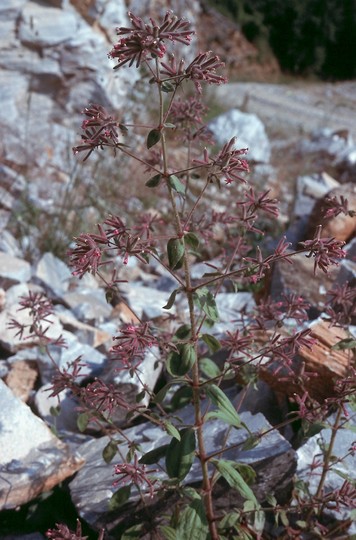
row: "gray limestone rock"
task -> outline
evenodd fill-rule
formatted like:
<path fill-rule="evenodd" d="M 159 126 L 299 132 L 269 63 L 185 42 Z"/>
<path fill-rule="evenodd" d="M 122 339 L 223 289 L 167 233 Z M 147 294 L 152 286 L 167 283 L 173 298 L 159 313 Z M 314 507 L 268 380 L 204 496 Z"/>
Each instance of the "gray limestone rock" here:
<path fill-rule="evenodd" d="M 69 281 L 72 277 L 71 271 L 64 262 L 59 259 L 50 252 L 48 252 L 43 254 L 36 267 L 36 270 L 34 276 L 53 293 L 60 298 L 68 289 L 69 285 Z"/>
<path fill-rule="evenodd" d="M 98 323 L 111 316 L 112 307 L 106 300 L 105 294 L 104 290 L 99 288 L 95 290 L 81 286 L 79 281 L 79 286 L 76 290 L 65 293 L 62 298 L 65 303 L 69 306 L 77 318 L 82 321 L 87 323 L 94 322 Z"/>
<path fill-rule="evenodd" d="M 167 311 L 162 308 L 167 304 L 169 297 L 169 293 L 159 291 L 151 287 L 142 286 L 142 285 L 134 283 L 129 284 L 120 284 L 120 288 L 128 302 L 129 305 L 137 316 L 138 318 L 147 320 L 157 318 L 167 314 Z M 175 306 L 173 306 L 169 312 L 171 313 L 175 313 Z"/>
<path fill-rule="evenodd" d="M 13 395 L 10 389 L 0 380 L 0 510 L 14 508 L 31 500 L 44 491 L 47 491 L 73 473 L 83 464 L 82 460 L 77 456 L 72 456 L 67 446 L 58 440 L 40 418 L 34 415 L 29 407 Z"/>
<path fill-rule="evenodd" d="M 63 10 L 50 6 L 40 5 L 31 1 L 26 3 L 21 13 L 21 17 L 18 32 L 20 40 L 23 44 L 30 45 L 33 47 L 52 47 L 70 41 L 80 28 L 80 22 L 76 17 L 74 11 Z"/>
<path fill-rule="evenodd" d="M 5 288 L 9 288 L 11 286 L 17 283 L 25 283 L 29 281 L 31 277 L 31 267 L 29 263 L 21 259 L 0 251 L 0 285 Z"/>
<path fill-rule="evenodd" d="M 276 431 L 272 431 L 263 437 L 259 445 L 249 450 L 242 448 L 242 444 L 249 436 L 244 429 L 230 429 L 220 420 L 211 420 L 205 426 L 205 435 L 208 454 L 220 449 L 221 441 L 227 436 L 227 446 L 232 448 L 223 455 L 227 459 L 247 464 L 254 468 L 257 474 L 256 481 L 253 488 L 257 498 L 263 501 L 267 493 L 276 492 L 285 490 L 290 481 L 296 467 L 295 454 L 288 442 Z M 103 450 L 110 440 L 107 436 L 84 444 L 78 451 L 87 462 L 70 484 L 72 499 L 81 517 L 96 528 L 106 525 L 109 531 L 129 517 L 133 510 L 132 504 L 113 516 L 108 515 L 110 498 L 116 490 L 113 486 L 113 476 L 114 464 L 121 462 L 119 456 L 114 457 L 112 463 L 106 464 L 102 457 Z M 148 424 L 141 424 L 124 431 L 128 438 L 141 446 L 143 453 L 168 443 L 171 438 L 161 429 Z M 240 414 L 242 421 L 248 425 L 252 433 L 259 433 L 271 427 L 262 414 L 252 416 L 248 411 Z M 219 494 L 219 508 L 226 510 L 241 503 L 236 493 L 223 487 Z M 197 459 L 184 481 L 187 484 L 199 483 L 202 477 Z M 189 407 L 176 413 L 183 418 L 183 422 L 190 424 L 193 410 Z M 173 502 L 168 498 L 168 502 L 159 501 L 159 513 L 164 510 L 163 505 L 169 505 Z M 148 505 L 152 505 L 152 512 L 157 512 L 158 508 L 154 508 L 154 501 L 146 499 Z M 124 457 L 127 449 L 124 444 L 120 446 L 120 451 Z M 166 474 L 162 471 L 157 474 L 162 479 L 166 478 Z M 165 469 L 164 460 L 160 464 Z M 133 489 L 137 499 L 139 494 Z"/>
<path fill-rule="evenodd" d="M 268 163 L 270 159 L 271 151 L 270 144 L 262 121 L 254 114 L 246 113 L 242 112 L 237 109 L 230 109 L 232 110 L 218 116 L 209 123 L 209 128 L 213 133 L 217 143 L 221 146 L 228 142 L 233 137 L 237 138 L 235 149 L 246 148 L 250 148 L 246 158 L 257 162 Z"/>

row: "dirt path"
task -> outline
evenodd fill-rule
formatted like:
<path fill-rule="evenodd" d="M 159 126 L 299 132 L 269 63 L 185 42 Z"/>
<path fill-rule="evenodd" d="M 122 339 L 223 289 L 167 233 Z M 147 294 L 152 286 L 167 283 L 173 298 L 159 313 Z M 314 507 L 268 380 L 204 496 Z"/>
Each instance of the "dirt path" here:
<path fill-rule="evenodd" d="M 306 134 L 316 129 L 327 128 L 334 130 L 342 130 L 347 129 L 356 143 L 356 81 L 340 83 L 295 83 L 287 85 L 263 83 L 230 83 L 213 89 L 216 103 L 226 110 L 233 107 L 237 107 L 247 112 L 256 113 L 264 122 L 271 138 L 280 138 Z"/>

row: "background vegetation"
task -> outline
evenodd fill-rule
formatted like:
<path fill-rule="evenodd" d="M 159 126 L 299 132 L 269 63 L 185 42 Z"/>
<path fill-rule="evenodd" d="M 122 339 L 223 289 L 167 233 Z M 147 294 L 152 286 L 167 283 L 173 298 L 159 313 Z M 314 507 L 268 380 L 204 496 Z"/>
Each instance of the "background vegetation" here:
<path fill-rule="evenodd" d="M 209 0 L 210 4 L 231 16 L 238 22 L 245 36 L 259 47 L 262 53 L 271 48 L 278 60 L 282 70 L 299 75 L 313 75 L 326 80 L 335 80 L 352 79 L 356 77 L 356 0 Z"/>

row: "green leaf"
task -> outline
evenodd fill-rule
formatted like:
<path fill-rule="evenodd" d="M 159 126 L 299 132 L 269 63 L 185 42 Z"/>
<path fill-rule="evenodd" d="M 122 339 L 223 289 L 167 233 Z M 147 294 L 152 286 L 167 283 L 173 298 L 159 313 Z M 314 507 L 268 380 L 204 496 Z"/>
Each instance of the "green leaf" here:
<path fill-rule="evenodd" d="M 199 244 L 199 239 L 195 233 L 189 232 L 184 235 L 184 240 L 186 244 L 190 246 L 193 250 L 196 250 L 198 248 Z"/>
<path fill-rule="evenodd" d="M 218 407 L 219 411 L 213 411 L 208 413 L 207 417 L 215 418 L 219 418 L 223 420 L 234 427 L 239 428 L 242 426 L 241 420 L 233 405 L 229 399 L 225 394 L 218 386 L 214 385 L 209 385 L 206 390 L 208 396 L 214 404 Z"/>
<path fill-rule="evenodd" d="M 183 365 L 188 366 L 190 370 L 192 366 L 193 366 L 197 359 L 195 347 L 192 343 L 186 343 L 182 345 L 181 353 Z"/>
<path fill-rule="evenodd" d="M 158 186 L 160 184 L 162 177 L 162 175 L 160 174 L 156 174 L 156 175 L 152 177 L 147 181 L 145 185 L 150 188 L 154 188 Z"/>
<path fill-rule="evenodd" d="M 261 442 L 261 438 L 258 436 L 253 434 L 247 438 L 244 442 L 242 448 L 242 450 L 246 451 L 254 448 Z"/>
<path fill-rule="evenodd" d="M 168 183 L 171 188 L 178 193 L 182 195 L 185 195 L 185 187 L 184 185 L 177 176 L 173 175 L 170 175 L 168 179 Z"/>
<path fill-rule="evenodd" d="M 117 442 L 113 440 L 110 440 L 103 450 L 102 454 L 103 458 L 106 463 L 110 463 L 116 454 L 117 452 Z"/>
<path fill-rule="evenodd" d="M 179 409 L 180 408 L 188 404 L 192 401 L 193 394 L 191 386 L 181 386 L 174 394 L 172 398 L 171 403 L 173 410 Z"/>
<path fill-rule="evenodd" d="M 179 340 L 186 340 L 190 339 L 191 335 L 191 326 L 187 324 L 184 324 L 179 327 L 173 336 Z"/>
<path fill-rule="evenodd" d="M 191 369 L 193 365 L 196 360 L 196 354 L 195 349 L 193 345 L 188 343 L 178 346 L 178 351 L 172 351 L 168 356 L 166 366 L 169 373 L 173 376 L 182 376 L 186 374 Z"/>
<path fill-rule="evenodd" d="M 169 445 L 167 444 L 166 444 L 152 450 L 146 453 L 139 459 L 139 463 L 147 465 L 151 465 L 159 462 L 166 454 Z"/>
<path fill-rule="evenodd" d="M 125 530 L 120 537 L 120 540 L 130 540 L 135 539 L 142 538 L 142 530 L 143 524 L 141 523 L 136 525 L 135 525 Z"/>
<path fill-rule="evenodd" d="M 227 481 L 230 486 L 235 489 L 246 499 L 253 502 L 256 508 L 260 505 L 259 504 L 253 492 L 241 475 L 235 468 L 236 464 L 235 462 L 228 460 L 212 460 L 212 462 L 219 472 L 223 478 Z"/>
<path fill-rule="evenodd" d="M 216 322 L 219 320 L 219 317 L 215 299 L 213 295 L 205 286 L 201 288 L 197 289 L 194 295 L 194 301 L 203 311 L 211 321 Z"/>
<path fill-rule="evenodd" d="M 147 137 L 147 148 L 149 149 L 151 148 L 159 142 L 161 138 L 161 131 L 157 129 L 152 129 L 149 133 Z"/>
<path fill-rule="evenodd" d="M 157 392 L 154 397 L 153 401 L 156 403 L 161 403 L 164 399 L 168 391 L 174 382 L 172 381 L 170 381 Z"/>
<path fill-rule="evenodd" d="M 166 305 L 161 309 L 164 309 L 169 310 L 174 304 L 176 297 L 177 293 L 180 292 L 181 289 L 179 288 L 177 289 L 175 289 L 171 294 Z"/>
<path fill-rule="evenodd" d="M 58 417 L 60 415 L 61 409 L 60 405 L 56 405 L 58 406 L 51 406 L 50 409 L 50 414 L 54 417 Z"/>
<path fill-rule="evenodd" d="M 158 528 L 160 532 L 166 540 L 176 540 L 176 532 L 174 528 L 167 526 L 162 526 Z"/>
<path fill-rule="evenodd" d="M 213 335 L 209 334 L 203 334 L 202 337 L 202 339 L 206 344 L 209 348 L 212 353 L 214 353 L 221 349 L 221 344 L 218 339 L 216 339 Z"/>
<path fill-rule="evenodd" d="M 256 473 L 253 468 L 249 465 L 245 463 L 236 462 L 235 465 L 236 470 L 240 473 L 243 479 L 245 480 L 247 484 L 251 484 L 255 481 L 256 477 Z"/>
<path fill-rule="evenodd" d="M 175 88 L 175 86 L 171 83 L 167 81 L 166 81 L 162 83 L 161 88 L 163 92 L 168 93 L 173 92 Z"/>
<path fill-rule="evenodd" d="M 180 432 L 177 429 L 171 422 L 167 421 L 165 423 L 164 421 L 164 426 L 168 434 L 175 438 L 179 441 L 181 440 Z"/>
<path fill-rule="evenodd" d="M 199 360 L 199 365 L 201 370 L 208 378 L 212 379 L 220 376 L 221 372 L 219 368 L 214 361 L 209 358 L 205 357 Z"/>
<path fill-rule="evenodd" d="M 234 528 L 236 524 L 238 524 L 241 518 L 241 514 L 239 512 L 235 511 L 230 511 L 232 512 L 227 513 L 220 521 L 218 526 L 219 530 L 228 529 Z"/>
<path fill-rule="evenodd" d="M 142 391 L 138 393 L 135 397 L 135 402 L 138 403 L 139 403 L 145 398 L 146 394 L 146 390 L 144 388 Z"/>
<path fill-rule="evenodd" d="M 84 432 L 85 431 L 87 427 L 91 416 L 90 413 L 86 412 L 79 414 L 77 418 L 77 423 L 78 429 L 82 432 Z"/>
<path fill-rule="evenodd" d="M 176 478 L 182 481 L 188 473 L 192 465 L 195 454 L 195 434 L 194 430 L 189 428 L 190 429 L 182 429 L 180 432 L 181 440 L 179 441 L 175 438 L 172 439 L 169 445 L 166 455 L 166 467 L 167 473 L 170 478 Z"/>
<path fill-rule="evenodd" d="M 184 243 L 182 239 L 178 238 L 172 238 L 168 240 L 167 247 L 169 266 L 172 269 L 179 269 L 183 260 L 184 252 Z"/>
<path fill-rule="evenodd" d="M 206 540 L 208 536 L 208 524 L 203 501 L 200 499 L 194 499 L 182 512 L 179 517 L 179 524 L 176 533 L 176 540 Z"/>
<path fill-rule="evenodd" d="M 117 490 L 113 495 L 109 501 L 109 511 L 113 511 L 119 508 L 125 504 L 129 499 L 131 491 L 131 487 L 130 485 L 126 485 Z"/>
<path fill-rule="evenodd" d="M 346 338 L 336 343 L 336 344 L 331 347 L 331 349 L 336 350 L 341 350 L 352 349 L 356 348 L 356 340 L 352 338 Z"/>

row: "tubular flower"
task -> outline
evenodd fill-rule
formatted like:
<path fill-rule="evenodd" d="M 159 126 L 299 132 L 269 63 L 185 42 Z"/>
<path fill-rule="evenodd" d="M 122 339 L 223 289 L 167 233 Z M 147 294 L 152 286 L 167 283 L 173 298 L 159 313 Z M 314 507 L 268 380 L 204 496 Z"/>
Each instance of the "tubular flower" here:
<path fill-rule="evenodd" d="M 81 136 L 83 144 L 73 147 L 74 154 L 84 151 L 88 151 L 88 152 L 83 161 L 85 161 L 91 154 L 95 148 L 99 148 L 103 149 L 104 146 L 109 146 L 114 148 L 118 148 L 119 142 L 118 138 L 119 136 L 118 129 L 125 134 L 127 130 L 123 125 L 118 123 L 101 105 L 93 104 L 83 110 L 82 113 L 88 118 L 82 122 L 82 126 L 83 133 Z"/>
<path fill-rule="evenodd" d="M 114 68 L 114 70 L 128 63 L 131 67 L 135 62 L 137 67 L 148 58 L 163 57 L 166 52 L 166 47 L 163 40 L 175 41 L 189 46 L 193 32 L 189 29 L 190 25 L 189 21 L 175 16 L 168 10 L 160 24 L 150 17 L 150 24 L 145 23 L 141 18 L 136 16 L 130 12 L 128 13 L 132 26 L 117 28 L 117 36 L 123 36 L 109 53 L 109 58 L 118 59 L 118 63 Z"/>
<path fill-rule="evenodd" d="M 231 184 L 233 181 L 237 180 L 243 183 L 246 183 L 246 179 L 241 176 L 241 172 L 249 173 L 249 166 L 246 160 L 241 158 L 240 156 L 244 155 L 248 152 L 248 148 L 240 149 L 234 149 L 236 141 L 236 137 L 234 137 L 227 143 L 226 143 L 216 157 L 210 157 L 206 148 L 204 152 L 202 160 L 193 160 L 193 162 L 199 165 L 212 167 L 211 178 L 224 178 L 227 184 Z"/>
<path fill-rule="evenodd" d="M 219 56 L 211 56 L 212 52 L 210 51 L 204 53 L 200 53 L 185 70 L 186 75 L 192 80 L 199 94 L 202 92 L 201 81 L 205 81 L 210 84 L 223 84 L 227 82 L 227 78 L 216 74 L 217 69 L 224 66 L 224 63 L 220 61 Z"/>
<path fill-rule="evenodd" d="M 148 475 L 150 473 L 156 472 L 156 470 L 151 470 L 147 471 L 145 465 L 139 465 L 138 459 L 136 454 L 135 454 L 133 463 L 129 463 L 119 464 L 115 466 L 114 470 L 114 474 L 121 477 L 113 483 L 115 487 L 119 485 L 133 484 L 137 486 L 144 486 L 148 489 L 151 499 L 154 495 L 154 485 L 158 480 L 151 480 Z"/>
<path fill-rule="evenodd" d="M 337 240 L 334 238 L 322 238 L 321 235 L 322 228 L 319 224 L 313 239 L 302 242 L 300 244 L 309 251 L 307 258 L 314 257 L 315 261 L 314 266 L 314 274 L 316 273 L 316 269 L 319 268 L 326 274 L 330 265 L 338 265 L 340 259 L 346 257 L 346 252 L 341 249 L 345 244 L 345 242 Z"/>

